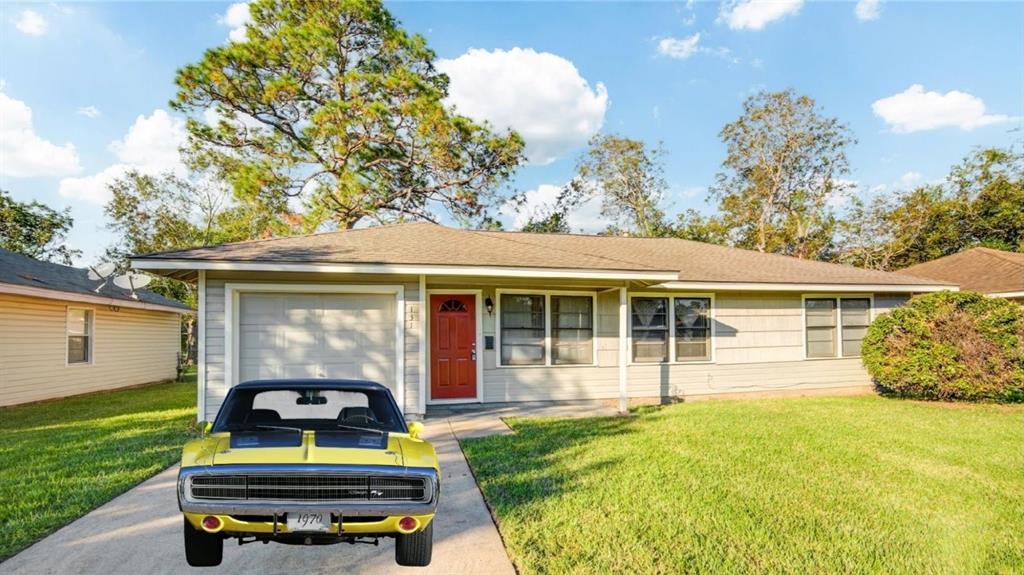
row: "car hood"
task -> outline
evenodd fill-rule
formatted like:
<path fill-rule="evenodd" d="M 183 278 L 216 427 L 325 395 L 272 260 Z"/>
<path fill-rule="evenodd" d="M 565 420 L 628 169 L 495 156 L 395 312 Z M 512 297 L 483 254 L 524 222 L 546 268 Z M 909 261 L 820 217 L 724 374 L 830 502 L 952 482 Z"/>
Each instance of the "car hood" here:
<path fill-rule="evenodd" d="M 201 465 L 271 464 L 339 464 L 401 466 L 406 465 L 403 449 L 403 436 L 396 434 L 337 434 L 333 432 L 317 432 L 307 431 L 302 434 L 301 438 L 284 436 L 280 434 L 217 434 L 206 439 L 205 451 L 207 456 L 195 462 Z"/>

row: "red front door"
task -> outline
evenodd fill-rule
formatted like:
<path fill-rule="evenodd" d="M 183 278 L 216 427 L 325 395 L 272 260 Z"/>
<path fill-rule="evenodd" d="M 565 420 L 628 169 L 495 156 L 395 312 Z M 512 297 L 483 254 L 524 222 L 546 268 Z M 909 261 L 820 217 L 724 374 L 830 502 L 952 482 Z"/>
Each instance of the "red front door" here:
<path fill-rule="evenodd" d="M 476 321 L 475 296 L 471 294 L 431 294 L 430 299 L 430 359 L 431 399 L 474 399 L 477 395 L 477 382 Z"/>

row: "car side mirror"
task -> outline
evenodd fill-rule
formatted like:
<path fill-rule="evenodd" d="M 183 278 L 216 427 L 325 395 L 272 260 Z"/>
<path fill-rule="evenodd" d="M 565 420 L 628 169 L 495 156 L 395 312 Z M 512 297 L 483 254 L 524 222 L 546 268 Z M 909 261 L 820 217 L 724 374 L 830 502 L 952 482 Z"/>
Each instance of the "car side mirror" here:
<path fill-rule="evenodd" d="M 424 426 L 421 422 L 417 421 L 413 421 L 408 424 L 408 430 L 410 438 L 418 439 L 420 435 L 424 430 Z"/>
<path fill-rule="evenodd" d="M 213 423 L 209 421 L 200 421 L 197 426 L 203 436 L 207 435 L 212 431 Z"/>

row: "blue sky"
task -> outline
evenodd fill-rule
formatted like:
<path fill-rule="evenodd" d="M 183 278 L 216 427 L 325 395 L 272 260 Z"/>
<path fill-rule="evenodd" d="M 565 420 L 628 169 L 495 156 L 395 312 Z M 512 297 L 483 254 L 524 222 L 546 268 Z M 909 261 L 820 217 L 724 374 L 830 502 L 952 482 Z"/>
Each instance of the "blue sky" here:
<path fill-rule="evenodd" d="M 725 153 L 717 132 L 740 113 L 743 97 L 758 90 L 791 88 L 815 98 L 825 111 L 849 124 L 859 141 L 849 152 L 858 194 L 892 193 L 900 187 L 939 179 L 975 146 L 1006 145 L 1020 139 L 1024 100 L 1024 7 L 1021 3 L 881 2 L 780 2 L 615 3 L 388 3 L 407 30 L 423 34 L 452 78 L 452 103 L 465 114 L 520 129 L 527 137 L 532 163 L 520 169 L 510 188 L 530 192 L 531 206 L 549 199 L 570 177 L 586 138 L 598 129 L 665 145 L 672 212 L 691 207 L 710 210 L 704 198 Z M 85 252 L 81 263 L 92 263 L 112 240 L 102 213 L 104 183 L 129 166 L 146 170 L 181 169 L 174 149 L 182 137 L 181 119 L 168 112 L 176 68 L 198 59 L 206 48 L 225 42 L 235 26 L 244 25 L 244 12 L 228 3 L 139 3 L 0 4 L 0 185 L 20 200 L 37 199 L 55 207 L 70 206 L 76 223 L 69 242 Z M 576 215 L 574 225 L 589 232 L 601 224 L 594 205 Z M 506 208 L 505 223 L 514 227 L 518 216 Z"/>

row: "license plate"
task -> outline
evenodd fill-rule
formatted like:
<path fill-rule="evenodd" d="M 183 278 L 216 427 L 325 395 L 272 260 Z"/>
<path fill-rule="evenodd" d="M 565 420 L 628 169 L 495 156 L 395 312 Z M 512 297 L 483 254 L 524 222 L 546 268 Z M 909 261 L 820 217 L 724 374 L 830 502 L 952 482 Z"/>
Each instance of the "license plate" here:
<path fill-rule="evenodd" d="M 330 513 L 322 512 L 315 512 L 313 513 L 288 513 L 286 523 L 289 532 L 328 532 L 331 527 L 331 517 Z"/>

